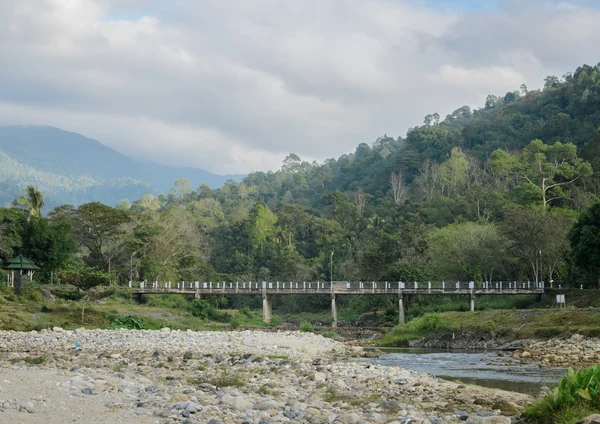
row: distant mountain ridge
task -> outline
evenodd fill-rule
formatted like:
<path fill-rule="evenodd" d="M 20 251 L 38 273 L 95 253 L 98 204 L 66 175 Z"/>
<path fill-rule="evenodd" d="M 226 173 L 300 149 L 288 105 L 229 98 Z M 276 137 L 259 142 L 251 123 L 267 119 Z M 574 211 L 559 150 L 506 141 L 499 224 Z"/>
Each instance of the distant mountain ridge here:
<path fill-rule="evenodd" d="M 91 201 L 99 201 L 112 205 L 125 198 L 133 201 L 148 193 L 167 193 L 177 178 L 187 178 L 194 188 L 206 183 L 214 189 L 230 179 L 240 181 L 245 175 L 217 175 L 201 169 L 169 166 L 148 162 L 138 162 L 95 140 L 78 134 L 52 127 L 30 126 L 0 126 L 0 205 L 10 202 L 20 195 L 22 188 L 28 184 L 37 185 L 45 194 L 49 207 L 61 204 L 79 204 Z"/>

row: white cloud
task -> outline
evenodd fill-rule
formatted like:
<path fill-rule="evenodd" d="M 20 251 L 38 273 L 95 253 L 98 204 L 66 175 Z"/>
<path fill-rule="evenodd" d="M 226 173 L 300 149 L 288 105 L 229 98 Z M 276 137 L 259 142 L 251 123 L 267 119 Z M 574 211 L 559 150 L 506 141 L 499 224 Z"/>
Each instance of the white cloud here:
<path fill-rule="evenodd" d="M 438 111 L 442 116 L 463 105 L 481 106 L 487 94 L 503 94 L 525 83 L 531 88 L 539 86 L 546 75 L 564 73 L 585 62 L 595 64 L 600 56 L 599 11 L 575 1 L 560 4 L 507 1 L 501 11 L 469 14 L 439 11 L 417 6 L 407 0 L 306 0 L 301 2 L 216 0 L 176 0 L 169 2 L 138 0 L 23 0 L 0 3 L 0 54 L 4 61 L 0 73 L 0 122 L 52 125 L 93 137 L 125 153 L 166 163 L 200 167 L 222 173 L 277 168 L 286 154 L 293 151 L 305 159 L 335 157 L 383 134 L 400 135 L 409 127 L 420 123 L 424 115 Z"/>

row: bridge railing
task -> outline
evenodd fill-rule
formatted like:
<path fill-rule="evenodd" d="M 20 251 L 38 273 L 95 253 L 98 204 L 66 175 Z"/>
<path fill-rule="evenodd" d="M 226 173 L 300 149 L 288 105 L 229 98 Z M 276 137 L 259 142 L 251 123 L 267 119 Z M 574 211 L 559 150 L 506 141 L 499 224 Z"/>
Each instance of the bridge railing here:
<path fill-rule="evenodd" d="M 142 281 L 136 282 L 130 281 L 128 287 L 144 291 L 165 292 L 187 292 L 191 291 L 235 293 L 243 292 L 248 293 L 274 292 L 295 293 L 323 293 L 327 292 L 344 293 L 366 293 L 370 292 L 379 293 L 415 292 L 424 293 L 446 293 L 471 291 L 484 292 L 533 292 L 545 289 L 544 281 L 511 281 L 477 282 L 473 281 L 465 282 L 404 282 L 346 281 L 323 282 L 319 281 L 303 282 L 222 282 L 178 281 L 174 282 L 168 281 Z"/>

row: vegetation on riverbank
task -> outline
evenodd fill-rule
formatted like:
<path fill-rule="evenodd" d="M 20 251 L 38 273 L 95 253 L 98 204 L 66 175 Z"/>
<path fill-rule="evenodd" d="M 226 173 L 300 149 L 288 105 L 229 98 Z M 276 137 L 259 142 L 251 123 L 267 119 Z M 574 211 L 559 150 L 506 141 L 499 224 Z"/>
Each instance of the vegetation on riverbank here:
<path fill-rule="evenodd" d="M 581 370 L 576 373 L 571 369 L 568 370 L 568 375 L 562 379 L 554 390 L 534 405 L 527 409 L 523 416 L 533 423 L 548 424 L 572 424 L 587 416 L 597 413 L 600 407 L 600 366 L 595 366 Z"/>
<path fill-rule="evenodd" d="M 478 340 L 486 338 L 492 340 L 496 338 L 504 340 L 543 339 L 578 333 L 587 336 L 600 336 L 600 309 L 595 308 L 581 309 L 568 309 L 503 310 L 487 310 L 464 313 L 458 312 L 428 313 L 405 324 L 397 326 L 383 336 L 380 342 L 381 346 L 406 346 L 410 340 L 428 339 L 435 340 L 439 343 L 444 343 L 467 336 Z"/>

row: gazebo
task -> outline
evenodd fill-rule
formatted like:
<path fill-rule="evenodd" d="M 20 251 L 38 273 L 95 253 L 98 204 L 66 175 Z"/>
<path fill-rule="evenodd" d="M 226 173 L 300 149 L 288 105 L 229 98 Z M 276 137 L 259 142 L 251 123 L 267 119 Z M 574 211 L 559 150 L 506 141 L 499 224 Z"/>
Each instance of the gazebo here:
<path fill-rule="evenodd" d="M 2 268 L 8 272 L 8 286 L 14 289 L 16 281 L 18 286 L 22 282 L 22 278 L 25 274 L 31 281 L 35 272 L 40 269 L 32 261 L 25 257 L 20 255 L 12 259 L 12 260 L 8 265 Z"/>

